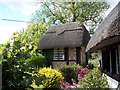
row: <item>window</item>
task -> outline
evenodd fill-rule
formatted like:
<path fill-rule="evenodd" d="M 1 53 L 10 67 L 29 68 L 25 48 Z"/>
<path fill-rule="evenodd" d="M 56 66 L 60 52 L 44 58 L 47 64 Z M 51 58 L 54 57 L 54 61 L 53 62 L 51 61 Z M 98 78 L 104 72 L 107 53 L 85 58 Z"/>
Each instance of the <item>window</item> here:
<path fill-rule="evenodd" d="M 103 69 L 105 72 L 109 72 L 110 70 L 110 52 L 106 49 L 105 48 L 102 52 L 102 60 L 103 64 L 102 67 L 103 65 Z"/>
<path fill-rule="evenodd" d="M 61 49 L 57 48 L 59 49 L 54 49 L 54 55 L 53 60 L 65 60 L 65 58 L 64 49 Z"/>
<path fill-rule="evenodd" d="M 102 50 L 102 66 L 103 72 L 109 75 L 117 80 L 120 80 L 120 46 L 114 46 L 110 47 L 107 47 L 103 49 Z"/>
<path fill-rule="evenodd" d="M 120 44 L 118 47 L 118 53 L 117 66 L 117 70 L 118 68 L 117 73 L 120 74 Z"/>
<path fill-rule="evenodd" d="M 117 68 L 116 69 L 117 64 L 116 66 L 117 59 L 118 55 L 117 57 L 117 51 L 116 53 L 117 49 L 116 48 L 112 48 L 110 49 L 111 53 L 111 64 L 112 70 L 112 74 L 116 74 Z"/>

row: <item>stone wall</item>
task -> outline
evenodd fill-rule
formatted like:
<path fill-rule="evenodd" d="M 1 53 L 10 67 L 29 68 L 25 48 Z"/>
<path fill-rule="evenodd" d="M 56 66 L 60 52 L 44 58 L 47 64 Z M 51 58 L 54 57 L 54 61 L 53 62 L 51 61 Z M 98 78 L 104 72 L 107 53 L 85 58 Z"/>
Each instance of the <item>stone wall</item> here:
<path fill-rule="evenodd" d="M 76 64 L 76 61 L 69 61 L 69 65 L 71 65 Z"/>
<path fill-rule="evenodd" d="M 53 68 L 59 69 L 64 66 L 67 65 L 66 62 L 67 61 L 53 61 L 52 64 L 53 64 Z M 76 63 L 76 61 L 69 61 L 69 65 L 77 64 Z"/>

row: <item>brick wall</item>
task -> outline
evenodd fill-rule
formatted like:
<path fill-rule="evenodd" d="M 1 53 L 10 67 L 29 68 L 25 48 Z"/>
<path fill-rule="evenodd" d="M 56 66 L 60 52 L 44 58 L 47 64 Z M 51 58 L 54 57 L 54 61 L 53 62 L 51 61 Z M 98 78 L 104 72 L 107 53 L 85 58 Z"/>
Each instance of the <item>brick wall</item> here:
<path fill-rule="evenodd" d="M 69 48 L 68 52 L 69 50 L 69 65 L 75 64 L 76 62 L 76 48 Z M 86 60 L 85 47 L 81 47 L 80 52 L 80 58 L 81 56 L 80 60 L 82 61 L 80 61 L 82 65 L 85 65 L 86 64 Z M 63 61 L 59 60 L 61 61 L 52 61 L 53 68 L 60 68 L 66 65 L 67 65 L 67 61 L 65 61 L 67 60 Z"/>
<path fill-rule="evenodd" d="M 66 65 L 66 61 L 53 61 L 52 64 L 53 64 L 53 68 L 57 68 L 55 69 L 60 68 Z"/>
<path fill-rule="evenodd" d="M 69 48 L 69 60 L 76 60 L 76 48 Z"/>

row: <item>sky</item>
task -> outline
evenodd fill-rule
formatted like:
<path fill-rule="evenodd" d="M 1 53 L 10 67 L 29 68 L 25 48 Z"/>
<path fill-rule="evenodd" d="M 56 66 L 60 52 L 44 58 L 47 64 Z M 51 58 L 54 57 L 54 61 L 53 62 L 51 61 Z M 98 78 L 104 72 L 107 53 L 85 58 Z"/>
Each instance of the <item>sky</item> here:
<path fill-rule="evenodd" d="M 36 10 L 40 8 L 40 4 L 36 4 L 37 0 L 36 1 L 35 3 L 35 0 L 0 0 L 0 44 L 2 44 L 9 40 L 13 32 L 22 30 L 23 28 L 26 29 L 28 24 L 29 23 L 21 22 L 14 22 L 2 20 L 3 19 L 21 20 L 24 21 L 30 21 L 32 17 L 33 13 L 35 13 Z M 107 0 L 109 3 L 111 7 L 111 8 L 106 11 L 105 16 L 107 16 L 107 15 L 116 5 L 120 0 Z"/>

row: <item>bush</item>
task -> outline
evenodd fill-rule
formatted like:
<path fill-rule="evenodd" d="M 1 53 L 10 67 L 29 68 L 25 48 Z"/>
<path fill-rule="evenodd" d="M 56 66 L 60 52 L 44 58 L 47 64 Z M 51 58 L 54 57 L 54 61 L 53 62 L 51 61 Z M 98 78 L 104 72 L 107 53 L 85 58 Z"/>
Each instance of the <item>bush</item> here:
<path fill-rule="evenodd" d="M 79 71 L 75 69 L 77 68 L 81 68 L 81 66 L 75 64 L 71 66 L 69 65 L 64 66 L 59 70 L 61 71 L 63 76 L 64 76 L 64 80 L 72 84 L 72 80 L 71 82 L 72 77 L 76 82 L 77 80 L 77 76 Z"/>
<path fill-rule="evenodd" d="M 65 81 L 66 81 L 71 84 L 73 83 L 71 79 L 76 80 L 74 81 L 79 82 L 78 76 L 87 74 L 89 71 L 89 69 L 88 68 L 84 68 L 79 65 L 73 64 L 75 65 L 70 66 L 68 65 L 61 68 L 60 71 L 61 71 L 63 76 L 64 76 Z"/>
<path fill-rule="evenodd" d="M 72 84 L 66 81 L 62 82 L 60 82 L 60 85 L 62 89 L 68 90 L 72 90 L 74 88 L 76 90 L 78 90 L 80 87 L 80 90 L 83 88 L 85 90 L 97 89 L 95 88 L 99 89 L 97 88 L 101 89 L 99 90 L 109 88 L 106 76 L 103 76 L 101 72 L 98 68 L 94 68 L 94 69 L 89 71 L 89 69 L 85 68 L 77 68 L 78 71 L 80 71 L 77 76 L 78 82 L 77 82 L 73 79 L 71 79 L 72 83 Z"/>
<path fill-rule="evenodd" d="M 83 81 L 81 82 L 79 82 L 79 87 L 82 88 L 101 88 L 102 89 L 110 87 L 108 85 L 107 79 L 105 75 L 103 76 L 101 72 L 98 68 L 94 68 L 94 69 L 89 72 L 89 73 L 85 75 Z"/>
<path fill-rule="evenodd" d="M 90 62 L 89 61 L 87 66 L 89 69 L 93 69 L 94 68 L 94 64 Z"/>
<path fill-rule="evenodd" d="M 10 41 L 6 43 L 0 47 L 0 59 L 2 59 L 2 86 L 3 90 L 7 88 L 8 90 L 8 88 L 14 90 L 12 89 L 19 88 L 25 88 L 30 87 L 31 84 L 34 79 L 33 75 L 34 75 L 39 67 L 41 67 L 46 66 L 46 62 L 47 63 L 44 57 L 40 53 L 40 51 L 38 51 L 37 46 L 36 46 L 32 44 L 28 44 L 25 40 L 23 41 L 22 41 L 18 38 L 17 33 L 14 33 Z"/>
<path fill-rule="evenodd" d="M 45 68 L 40 69 L 38 73 L 38 76 L 43 77 L 45 78 L 42 80 L 42 83 L 43 87 L 48 88 L 60 88 L 59 82 L 62 81 L 63 81 L 63 77 L 61 73 L 60 72 L 56 70 L 51 68 L 52 67 L 48 68 L 44 67 Z"/>
<path fill-rule="evenodd" d="M 88 68 L 83 68 L 78 65 L 76 66 L 76 65 L 72 66 L 70 68 L 67 68 L 66 72 L 68 70 L 71 69 L 71 72 L 68 71 L 69 72 L 65 78 L 69 79 L 69 82 L 66 80 L 64 82 L 60 82 L 60 85 L 62 89 L 69 90 L 70 88 L 74 88 L 75 89 L 75 88 L 77 89 L 78 88 L 78 83 L 84 80 L 83 79 L 85 75 L 88 74 L 90 70 Z M 73 76 L 71 77 L 70 78 L 68 77 L 69 76 L 69 74 Z M 64 72 L 65 73 L 65 71 Z M 72 74 L 71 73 L 72 72 Z M 68 66 L 67 67 L 68 67 Z M 72 70 L 73 70 L 73 71 Z M 74 73 L 74 74 L 73 74 Z"/>

